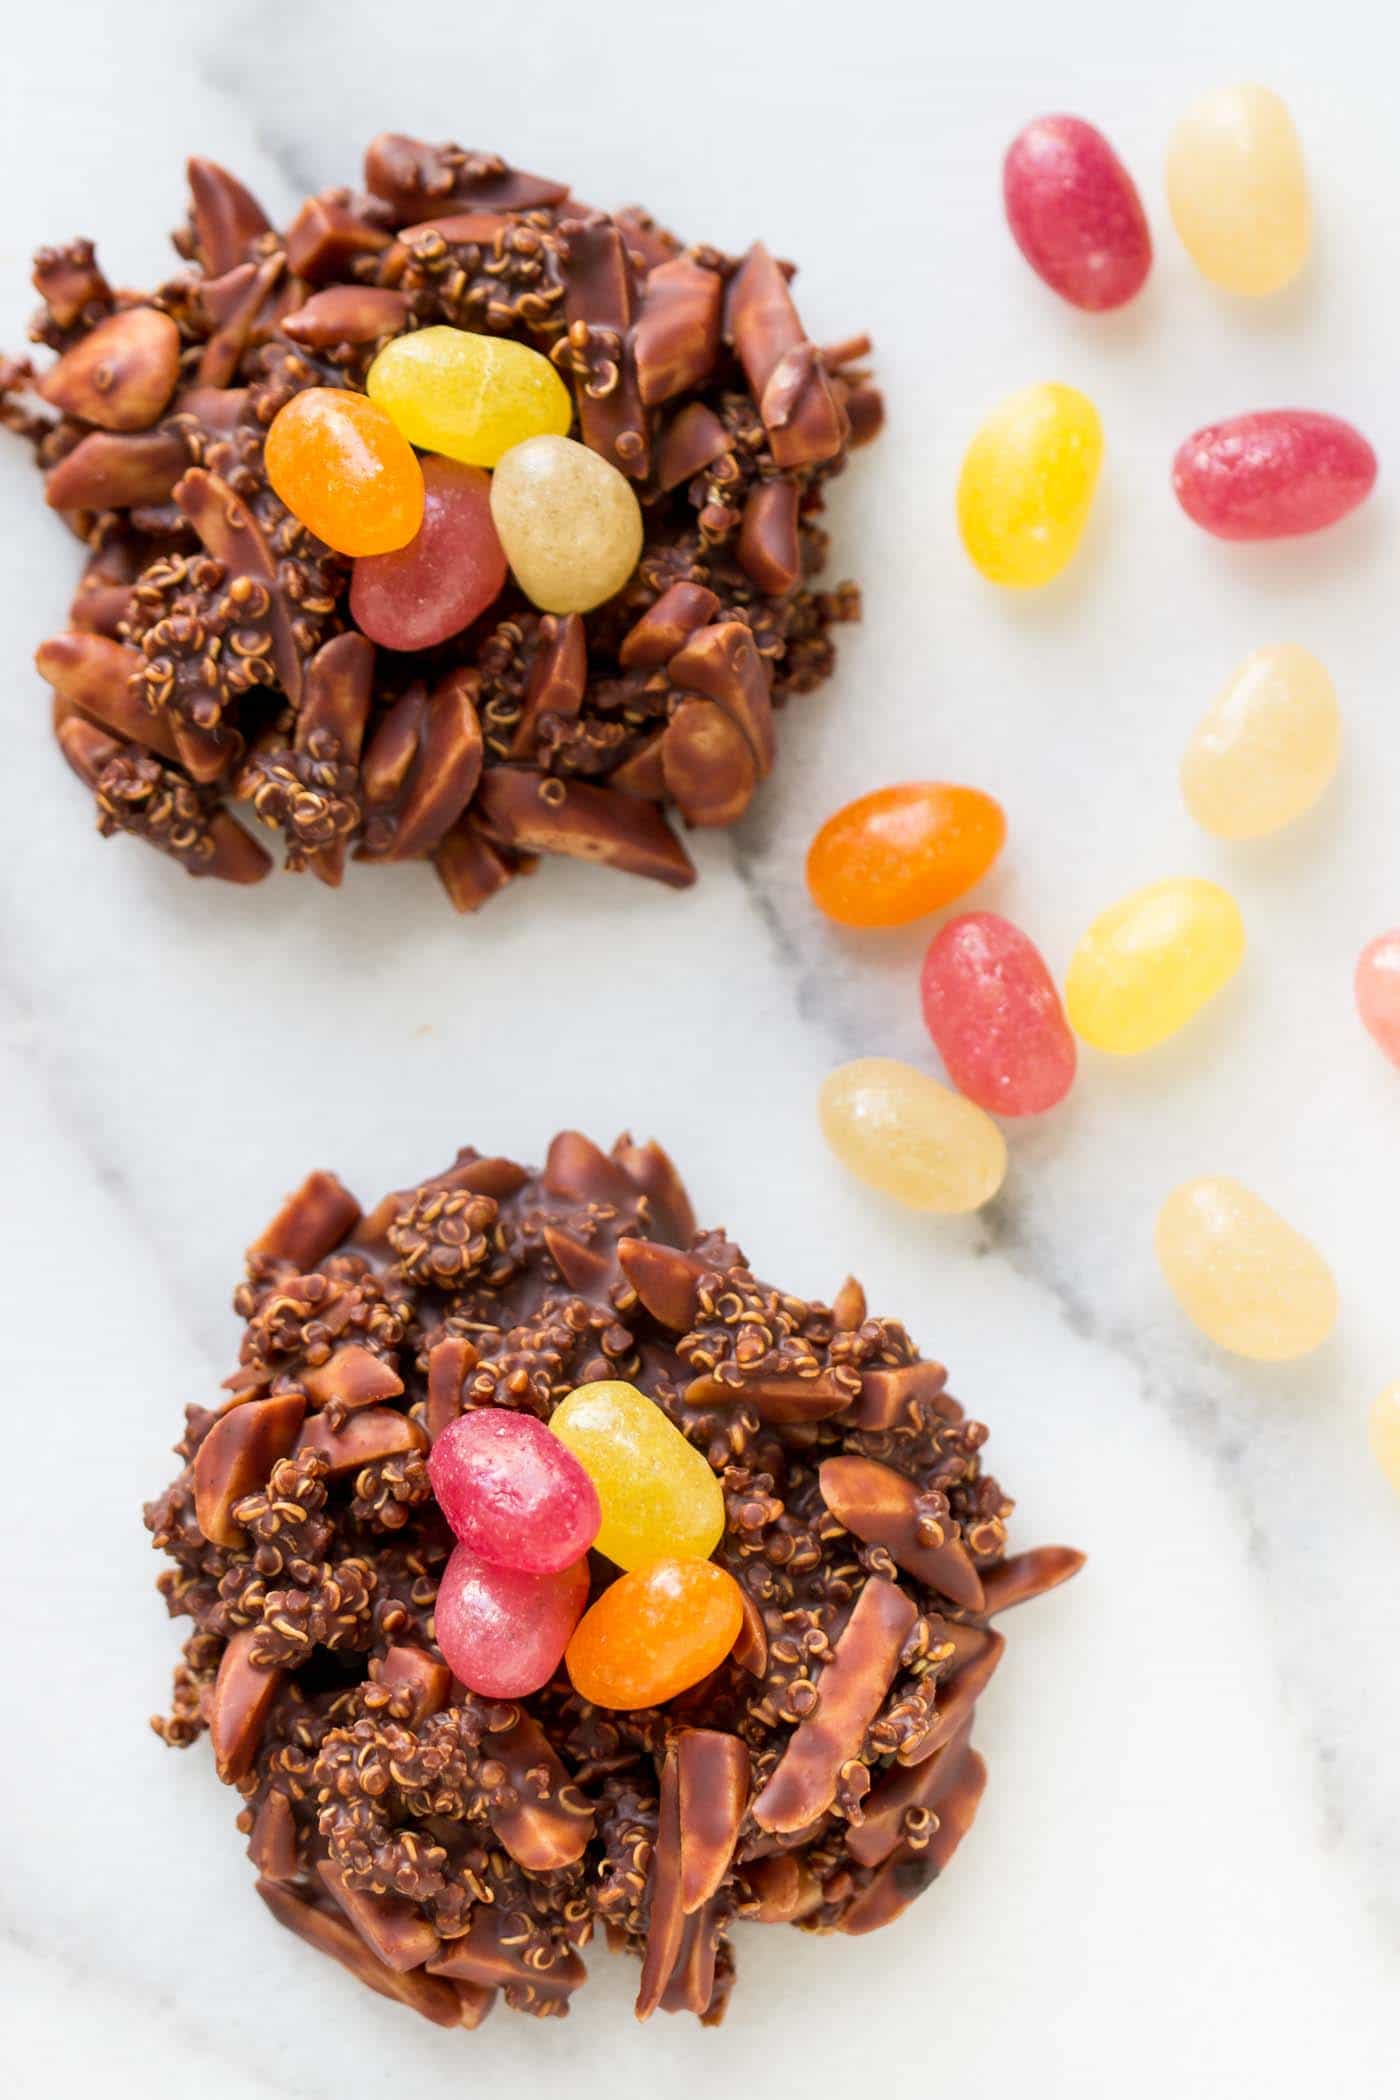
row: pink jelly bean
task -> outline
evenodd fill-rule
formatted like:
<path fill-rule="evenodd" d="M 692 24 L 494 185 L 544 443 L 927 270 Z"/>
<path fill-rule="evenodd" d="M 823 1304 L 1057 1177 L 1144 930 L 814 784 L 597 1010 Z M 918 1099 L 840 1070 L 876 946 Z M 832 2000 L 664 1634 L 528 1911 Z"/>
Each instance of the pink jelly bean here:
<path fill-rule="evenodd" d="M 1147 276 L 1152 262 L 1152 240 L 1136 186 L 1107 139 L 1093 125 L 1073 116 L 1055 115 L 1032 120 L 1014 140 L 1005 157 L 1003 172 L 1004 207 L 1012 235 L 1026 260 L 1047 285 L 1075 307 L 1092 312 L 1117 308 L 1136 296 Z"/>
<path fill-rule="evenodd" d="M 460 1542 L 452 1553 L 440 1583 L 435 1614 L 436 1640 L 452 1672 L 468 1689 L 488 1698 L 522 1698 L 550 1682 L 587 1602 L 590 1578 L 586 1560 L 552 1574 L 531 1574 L 486 1563 Z"/>
<path fill-rule="evenodd" d="M 1068 1093 L 1076 1072 L 1076 1049 L 1054 982 L 1037 948 L 1016 926 L 990 911 L 959 916 L 943 927 L 930 944 L 922 970 L 924 1021 L 956 1088 L 983 1109 L 1004 1116 L 1032 1115 L 1053 1107 Z"/>
<path fill-rule="evenodd" d="M 1364 1025 L 1385 1054 L 1395 1065 L 1400 1065 L 1400 927 L 1372 939 L 1359 957 L 1354 980 L 1356 1004 Z"/>
<path fill-rule="evenodd" d="M 421 459 L 425 497 L 422 525 L 412 541 L 392 553 L 359 557 L 354 565 L 350 597 L 351 613 L 362 632 L 382 646 L 397 650 L 423 649 L 440 643 L 470 625 L 498 596 L 506 581 L 507 563 L 490 511 L 490 476 L 479 468 L 435 455 Z"/>
<path fill-rule="evenodd" d="M 1315 412 L 1289 409 L 1247 414 L 1200 429 L 1181 446 L 1174 462 L 1173 483 L 1179 502 L 1193 520 L 1216 537 L 1237 541 L 1254 541 L 1309 533 L 1336 523 L 1366 499 L 1379 471 L 1373 448 L 1357 430 L 1339 418 Z"/>
<path fill-rule="evenodd" d="M 555 1573 L 580 1559 L 594 1542 L 602 1522 L 599 1500 L 592 1479 L 570 1449 L 535 1417 L 509 1409 L 485 1407 L 452 1420 L 434 1442 L 428 1462 L 429 1480 L 438 1503 L 457 1538 L 485 1562 L 534 1574 Z"/>

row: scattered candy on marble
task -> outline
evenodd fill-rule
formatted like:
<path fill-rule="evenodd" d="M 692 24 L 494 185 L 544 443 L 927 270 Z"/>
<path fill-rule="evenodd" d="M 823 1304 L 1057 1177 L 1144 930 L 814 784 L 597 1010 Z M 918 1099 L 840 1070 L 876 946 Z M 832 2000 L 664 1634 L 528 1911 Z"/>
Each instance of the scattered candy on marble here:
<path fill-rule="evenodd" d="M 570 1679 L 579 1695 L 593 1705 L 609 1709 L 632 1710 L 663 1704 L 707 1677 L 724 1661 L 738 1637 L 744 1617 L 743 1597 L 732 1575 L 708 1559 L 669 1555 L 622 1574 L 587 1610 L 568 1643 L 565 1660 Z"/>
<path fill-rule="evenodd" d="M 670 1554 L 704 1559 L 712 1553 L 725 1527 L 723 1490 L 704 1454 L 684 1436 L 654 1401 L 625 1381 L 604 1380 L 581 1386 L 566 1397 L 550 1418 L 549 1429 L 591 1481 L 600 1506 L 600 1523 L 594 1543 L 597 1551 L 626 1570 Z"/>
<path fill-rule="evenodd" d="M 413 449 L 380 406 L 349 389 L 317 387 L 295 393 L 274 416 L 265 441 L 264 464 L 273 491 L 298 520 L 335 552 L 350 556 L 383 554 L 405 547 L 418 531 L 424 514 L 424 475 Z"/>
<path fill-rule="evenodd" d="M 1173 467 L 1173 488 L 1182 507 L 1194 522 L 1217 538 L 1249 542 L 1309 534 L 1338 522 L 1361 504 L 1373 489 L 1379 466 L 1372 446 L 1352 425 L 1330 414 L 1298 409 L 1282 409 L 1245 414 L 1199 429 L 1178 448 Z"/>
<path fill-rule="evenodd" d="M 491 469 L 512 448 L 531 437 L 566 434 L 573 420 L 570 393 L 547 356 L 513 339 L 439 325 L 396 336 L 375 358 L 366 375 L 366 390 L 414 446 L 468 464 Z"/>
<path fill-rule="evenodd" d="M 1225 291 L 1262 297 L 1282 289 L 1300 273 L 1309 252 L 1311 215 L 1306 171 L 1300 141 L 1289 109 L 1276 94 L 1259 85 L 1243 85 L 1210 92 L 1194 103 L 1173 129 L 1167 156 L 1167 190 L 1170 213 L 1181 241 L 1203 275 Z"/>
<path fill-rule="evenodd" d="M 645 532 L 641 510 L 631 483 L 615 466 L 585 445 L 558 435 L 534 437 L 516 446 L 502 458 L 492 479 L 491 502 L 493 519 L 516 582 L 538 608 L 557 614 L 588 611 L 615 595 L 626 584 L 640 557 Z"/>
<path fill-rule="evenodd" d="M 1240 665 L 1195 728 L 1181 763 L 1181 783 L 1188 810 L 1202 827 L 1218 837 L 1239 840 L 1263 837 L 1296 821 L 1319 800 L 1335 774 L 1340 754 L 1341 718 L 1333 682 L 1318 659 L 1300 646 L 1284 645 L 1257 649 Z"/>
<path fill-rule="evenodd" d="M 484 1406 L 450 1421 L 433 1443 L 428 1468 L 433 1493 L 456 1537 L 484 1562 L 533 1574 L 556 1574 L 585 1556 L 597 1536 L 601 1519 L 598 1495 L 586 1470 L 537 1417 L 515 1409 Z"/>
<path fill-rule="evenodd" d="M 989 1201 L 1001 1187 L 1007 1168 L 1007 1148 L 1001 1130 L 981 1108 L 919 1069 L 896 1060 L 874 1057 L 851 1061 L 826 1076 L 819 1093 L 818 1112 L 823 1135 L 841 1164 L 855 1177 L 911 1209 L 952 1215 L 972 1211 Z"/>
<path fill-rule="evenodd" d="M 894 927 L 921 918 L 951 903 L 978 882 L 996 859 L 1006 838 L 1006 819 L 998 802 L 978 789 L 937 782 L 913 782 L 876 790 L 842 807 L 821 826 L 807 853 L 806 878 L 812 899 L 824 914 L 842 925 L 858 928 Z"/>
<path fill-rule="evenodd" d="M 1374 938 L 1362 951 L 1356 967 L 1354 985 L 1357 1008 L 1365 1027 L 1391 1062 L 1400 1066 L 1400 926 Z"/>
<path fill-rule="evenodd" d="M 349 604 L 358 629 L 381 646 L 401 651 L 432 647 L 461 632 L 489 607 L 505 585 L 508 566 L 490 512 L 490 479 L 483 470 L 432 454 L 421 461 L 425 500 L 422 524 L 411 542 L 394 552 L 360 557 L 355 564 Z"/>
<path fill-rule="evenodd" d="M 1234 899 L 1220 887 L 1201 878 L 1169 878 L 1134 891 L 1100 915 L 1085 933 L 1072 957 L 1066 981 L 1066 1007 L 1070 1023 L 1082 1039 L 1097 1049 L 1122 1056 L 1149 1050 L 1178 1032 L 1236 974 L 1245 952 L 1244 924 Z"/>
<path fill-rule="evenodd" d="M 586 1559 L 553 1573 L 531 1573 L 486 1562 L 461 1542 L 450 1556 L 439 1586 L 435 1610 L 435 1637 L 451 1670 L 467 1689 L 489 1699 L 522 1698 L 546 1685 L 554 1675 L 587 1602 L 590 1578 Z"/>
<path fill-rule="evenodd" d="M 1036 1114 L 1052 1108 L 1067 1095 L 1075 1077 L 1077 1053 L 1053 979 L 1037 948 L 1019 928 L 992 912 L 962 914 L 943 927 L 930 943 L 922 970 L 922 1004 L 927 1028 L 955 1087 L 989 1113 L 1013 1117 Z"/>
<path fill-rule="evenodd" d="M 1103 453 L 1102 429 L 1094 404 L 1072 387 L 1047 383 L 1028 387 L 1003 400 L 978 428 L 964 456 L 957 492 L 957 519 L 966 550 L 981 573 L 993 582 L 1012 588 L 1034 588 L 1048 583 L 1066 567 L 1078 547 L 1091 507 Z"/>
<path fill-rule="evenodd" d="M 1158 1216 L 1155 1239 L 1157 1257 L 1167 1281 L 1188 1317 L 1222 1349 L 1258 1361 L 1284 1361 L 1305 1355 L 1325 1342 L 1337 1319 L 1337 1291 L 1331 1271 L 1315 1247 L 1251 1190 L 1230 1177 L 1204 1177 L 1185 1182 L 1167 1198 Z"/>
<path fill-rule="evenodd" d="M 1374 1455 L 1392 1488 L 1400 1495 L 1400 1380 L 1387 1386 L 1375 1399 L 1369 1416 L 1369 1436 Z"/>
<path fill-rule="evenodd" d="M 1138 294 L 1153 261 L 1151 235 L 1134 180 L 1104 135 L 1084 120 L 1068 115 L 1050 115 L 1032 121 L 1018 135 L 1006 153 L 1003 170 L 1003 200 L 1010 229 L 1022 254 L 1041 279 L 1072 305 L 1091 313 L 1120 307 Z"/>

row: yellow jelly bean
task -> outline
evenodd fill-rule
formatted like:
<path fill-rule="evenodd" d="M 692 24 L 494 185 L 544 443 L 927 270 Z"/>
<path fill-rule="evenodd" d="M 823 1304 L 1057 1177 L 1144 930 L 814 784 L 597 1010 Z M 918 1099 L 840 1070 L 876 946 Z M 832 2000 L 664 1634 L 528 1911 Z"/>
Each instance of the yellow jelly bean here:
<path fill-rule="evenodd" d="M 1332 1272 L 1316 1248 L 1248 1188 L 1228 1177 L 1206 1177 L 1184 1183 L 1167 1198 L 1158 1217 L 1155 1239 L 1157 1257 L 1167 1281 L 1188 1317 L 1219 1346 L 1234 1354 L 1260 1361 L 1285 1361 L 1316 1349 L 1330 1334 L 1337 1316 L 1337 1294 Z"/>
<path fill-rule="evenodd" d="M 916 1210 L 951 1214 L 972 1211 L 991 1199 L 1001 1186 L 1007 1169 L 1007 1150 L 1001 1130 L 982 1109 L 916 1068 L 892 1059 L 870 1058 L 849 1062 L 829 1074 L 820 1089 L 818 1109 L 823 1136 L 841 1163 L 860 1180 Z"/>
<path fill-rule="evenodd" d="M 548 358 L 516 341 L 438 325 L 395 337 L 371 363 L 365 389 L 413 446 L 479 467 L 494 467 L 507 450 L 536 435 L 567 432 L 573 416 L 570 395 Z"/>
<path fill-rule="evenodd" d="M 1323 665 L 1304 649 L 1287 645 L 1256 650 L 1245 660 L 1199 722 L 1185 751 L 1181 772 L 1183 795 L 1192 815 L 1208 832 L 1229 839 L 1251 839 L 1269 834 L 1298 819 L 1318 800 L 1335 774 L 1340 748 L 1340 714 L 1333 684 Z"/>
<path fill-rule="evenodd" d="M 594 1542 L 596 1550 L 626 1570 L 665 1556 L 708 1559 L 724 1530 L 725 1512 L 721 1486 L 703 1454 L 680 1433 L 660 1407 L 635 1387 L 622 1381 L 598 1381 L 576 1388 L 555 1411 L 548 1425 L 589 1474 L 599 1499 L 603 1521 Z"/>
<path fill-rule="evenodd" d="M 1167 189 L 1170 212 L 1180 239 L 1204 277 L 1227 291 L 1252 296 L 1268 295 L 1287 285 L 1304 266 L 1310 243 L 1310 203 L 1301 145 L 1288 108 L 1275 93 L 1256 85 L 1243 85 L 1212 92 L 1194 103 L 1174 128 L 1167 154 Z"/>
<path fill-rule="evenodd" d="M 1005 399 L 979 427 L 965 455 L 957 492 L 958 524 L 969 555 L 982 573 L 995 583 L 1018 588 L 1041 586 L 1056 577 L 1074 555 L 1087 521 L 1102 460 L 1103 444 L 1100 421 L 1092 402 L 1072 387 L 1039 383 Z"/>
<path fill-rule="evenodd" d="M 1066 1011 L 1080 1038 L 1100 1050 L 1127 1056 L 1150 1049 L 1179 1031 L 1235 974 L 1243 958 L 1246 937 L 1238 908 L 1227 892 L 1210 882 L 1195 878 L 1171 878 L 1137 890 L 1101 914 L 1085 933 L 1072 957 L 1066 981 Z"/>
<path fill-rule="evenodd" d="M 553 613 L 586 612 L 616 594 L 628 580 L 640 556 L 644 530 L 640 506 L 630 482 L 611 463 L 582 443 L 558 436 L 540 436 L 514 447 L 500 462 L 492 481 L 491 506 L 494 523 L 517 583 L 536 606 Z"/>
<path fill-rule="evenodd" d="M 1400 1381 L 1386 1387 L 1377 1397 L 1371 1409 L 1369 1427 L 1372 1450 L 1390 1485 L 1400 1495 Z"/>

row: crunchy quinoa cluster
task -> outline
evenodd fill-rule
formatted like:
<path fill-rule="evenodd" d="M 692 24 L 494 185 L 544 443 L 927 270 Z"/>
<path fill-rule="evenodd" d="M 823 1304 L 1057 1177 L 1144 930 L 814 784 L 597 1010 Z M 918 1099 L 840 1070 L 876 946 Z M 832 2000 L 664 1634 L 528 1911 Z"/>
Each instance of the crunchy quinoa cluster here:
<path fill-rule="evenodd" d="M 718 2022 L 733 1984 L 735 1926 L 750 1921 L 863 1934 L 894 1919 L 942 1870 L 973 1819 L 985 1774 L 969 1742 L 975 1703 L 1005 1647 L 990 1618 L 1073 1574 L 1082 1556 L 1058 1546 L 1005 1557 L 1008 1499 L 981 1464 L 984 1438 L 897 1322 L 870 1317 L 854 1280 L 827 1307 L 761 1284 L 723 1232 L 698 1233 L 684 1189 L 663 1151 L 622 1138 L 608 1156 L 575 1132 L 559 1135 L 540 1172 L 465 1149 L 447 1171 L 364 1212 L 332 1174 L 314 1173 L 257 1240 L 235 1299 L 245 1336 L 222 1406 L 188 1409 L 180 1477 L 147 1509 L 170 1613 L 193 1621 L 161 1736 L 182 1745 L 208 1731 L 219 1776 L 236 1789 L 259 1892 L 277 1919 L 380 1991 L 442 2025 L 475 2027 L 496 2001 L 540 2017 L 565 2013 L 595 1931 L 641 1962 L 638 2014 L 681 2009 Z M 487 1702 L 456 1684 L 435 1643 L 433 1603 L 453 1541 L 429 1488 L 424 1454 L 458 1412 L 487 1404 L 548 1416 L 575 1385 L 611 1376 L 635 1382 L 709 1460 L 724 1488 L 728 1523 L 715 1555 L 742 1588 L 746 1617 L 734 1652 L 711 1677 L 661 1708 L 619 1713 L 588 1706 L 562 1676 L 524 1702 Z M 593 1556 L 595 1595 L 611 1572 Z"/>
<path fill-rule="evenodd" d="M 339 885 L 346 861 L 431 859 L 455 908 L 472 911 L 543 854 L 569 854 L 684 887 L 695 871 L 667 812 L 694 826 L 724 826 L 740 816 L 775 760 L 774 709 L 828 677 L 833 623 L 858 616 L 854 586 L 822 592 L 824 484 L 881 424 L 881 400 L 860 367 L 864 338 L 821 349 L 806 338 L 789 290 L 790 269 L 757 243 L 740 259 L 682 242 L 636 209 L 606 215 L 571 200 L 566 185 L 512 169 L 497 157 L 385 134 L 367 149 L 364 192 L 338 188 L 307 199 L 283 233 L 232 175 L 205 159 L 190 162 L 191 216 L 175 242 L 186 267 L 149 294 L 113 289 L 86 240 L 39 252 L 34 275 L 43 303 L 32 334 L 58 357 L 44 370 L 0 360 L 0 414 L 35 445 L 48 497 L 89 551 L 67 630 L 39 648 L 63 755 L 95 795 L 100 830 L 141 837 L 194 873 L 253 883 L 271 870 L 270 833 L 288 867 Z M 550 356 L 575 396 L 577 435 L 632 479 L 645 514 L 645 551 L 626 589 L 589 615 L 541 615 L 512 586 L 463 634 L 423 652 L 377 651 L 350 620 L 349 569 L 286 510 L 268 485 L 262 447 L 273 417 L 299 389 L 360 388 L 377 350 L 403 331 L 441 323 L 520 340 Z"/>

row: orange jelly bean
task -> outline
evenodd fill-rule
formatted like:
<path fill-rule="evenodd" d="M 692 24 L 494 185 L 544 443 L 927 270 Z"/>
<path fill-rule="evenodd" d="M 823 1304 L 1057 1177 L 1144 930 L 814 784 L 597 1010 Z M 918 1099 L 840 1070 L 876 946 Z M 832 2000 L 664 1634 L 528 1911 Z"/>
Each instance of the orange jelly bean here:
<path fill-rule="evenodd" d="M 337 388 L 311 388 L 293 396 L 274 417 L 266 439 L 264 464 L 276 495 L 305 527 L 338 553 L 357 557 L 388 553 L 406 546 L 416 535 L 424 517 L 424 477 L 416 455 L 384 410 L 364 395 Z"/>
<path fill-rule="evenodd" d="M 742 1594 L 732 1576 L 710 1560 L 668 1556 L 625 1573 L 600 1596 L 581 1619 L 567 1647 L 565 1661 L 573 1685 L 583 1699 L 604 1709 L 633 1710 L 661 1704 L 702 1680 L 720 1665 L 738 1638 L 743 1618 Z"/>
<path fill-rule="evenodd" d="M 805 868 L 809 890 L 819 909 L 839 924 L 860 928 L 894 927 L 921 918 L 951 903 L 978 882 L 996 860 L 1006 837 L 1005 817 L 999 803 L 977 789 L 943 783 L 915 782 L 880 789 L 855 800 L 828 819 L 811 843 Z"/>

